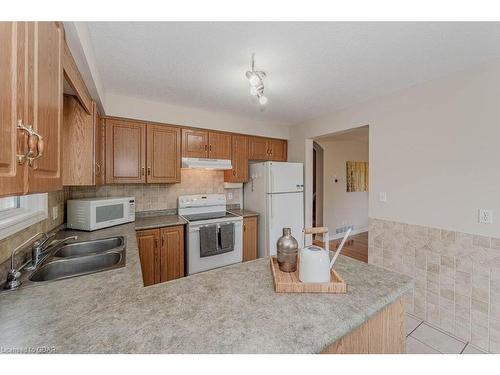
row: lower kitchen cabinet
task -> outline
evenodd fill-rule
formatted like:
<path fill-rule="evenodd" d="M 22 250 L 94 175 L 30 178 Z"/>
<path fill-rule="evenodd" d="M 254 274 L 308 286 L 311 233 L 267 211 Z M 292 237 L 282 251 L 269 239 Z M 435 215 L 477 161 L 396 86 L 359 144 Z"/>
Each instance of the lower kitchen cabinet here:
<path fill-rule="evenodd" d="M 245 217 L 243 220 L 243 262 L 257 259 L 257 216 L 252 217 Z"/>
<path fill-rule="evenodd" d="M 174 226 L 155 229 L 137 231 L 137 238 L 144 286 L 151 285 L 179 278 L 184 276 L 184 226 Z"/>

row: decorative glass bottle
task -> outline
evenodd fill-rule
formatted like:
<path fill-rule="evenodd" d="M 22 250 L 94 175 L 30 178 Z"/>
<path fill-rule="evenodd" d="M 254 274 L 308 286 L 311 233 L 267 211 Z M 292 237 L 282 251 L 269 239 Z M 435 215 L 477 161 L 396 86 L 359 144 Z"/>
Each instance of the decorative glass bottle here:
<path fill-rule="evenodd" d="M 297 270 L 298 243 L 297 241 L 291 234 L 291 228 L 283 228 L 283 236 L 278 239 L 277 244 L 277 257 L 278 261 L 279 269 L 284 272 L 293 272 Z"/>

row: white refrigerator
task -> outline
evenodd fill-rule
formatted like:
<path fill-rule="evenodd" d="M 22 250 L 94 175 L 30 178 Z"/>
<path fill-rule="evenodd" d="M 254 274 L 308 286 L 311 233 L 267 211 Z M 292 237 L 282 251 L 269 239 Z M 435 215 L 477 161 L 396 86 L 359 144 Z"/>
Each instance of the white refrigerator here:
<path fill-rule="evenodd" d="M 278 238 L 282 236 L 282 229 L 286 227 L 291 228 L 292 234 L 298 242 L 300 248 L 303 244 L 304 210 L 304 204 L 303 163 L 277 162 L 262 162 L 250 164 L 249 169 L 250 181 L 244 185 L 244 208 L 259 213 L 258 222 L 258 258 L 277 254 L 276 243 Z"/>

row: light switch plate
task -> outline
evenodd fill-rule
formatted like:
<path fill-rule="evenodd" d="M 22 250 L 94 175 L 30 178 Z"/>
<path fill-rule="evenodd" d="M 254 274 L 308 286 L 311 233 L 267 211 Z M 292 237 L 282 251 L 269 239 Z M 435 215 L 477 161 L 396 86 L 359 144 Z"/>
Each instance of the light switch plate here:
<path fill-rule="evenodd" d="M 479 223 L 490 224 L 494 223 L 493 222 L 493 211 L 489 209 L 479 209 Z"/>

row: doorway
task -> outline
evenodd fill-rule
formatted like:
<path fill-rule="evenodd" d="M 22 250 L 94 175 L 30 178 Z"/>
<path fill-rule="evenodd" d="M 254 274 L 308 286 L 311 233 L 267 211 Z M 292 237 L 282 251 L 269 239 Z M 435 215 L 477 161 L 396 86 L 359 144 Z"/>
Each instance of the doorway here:
<path fill-rule="evenodd" d="M 343 249 L 342 254 L 364 262 L 368 262 L 368 195 L 369 183 L 368 179 L 369 157 L 369 126 L 363 126 L 338 133 L 330 134 L 313 139 L 312 182 L 312 196 L 313 226 L 326 226 L 329 230 L 330 243 L 328 245 L 331 250 L 335 250 L 348 229 L 352 230 L 351 234 Z M 326 247 L 321 237 L 315 237 L 312 242 L 320 246 Z"/>

